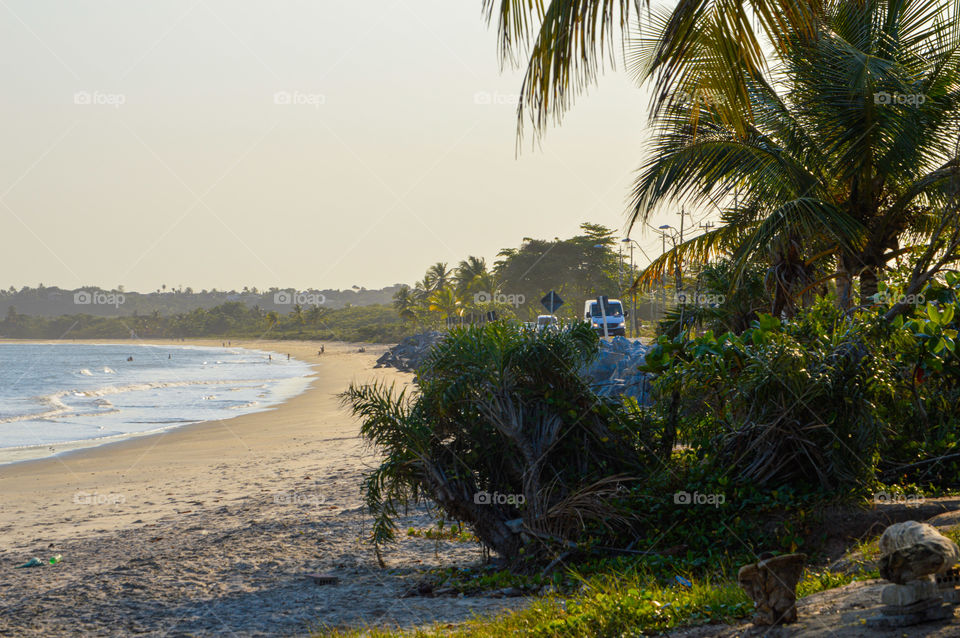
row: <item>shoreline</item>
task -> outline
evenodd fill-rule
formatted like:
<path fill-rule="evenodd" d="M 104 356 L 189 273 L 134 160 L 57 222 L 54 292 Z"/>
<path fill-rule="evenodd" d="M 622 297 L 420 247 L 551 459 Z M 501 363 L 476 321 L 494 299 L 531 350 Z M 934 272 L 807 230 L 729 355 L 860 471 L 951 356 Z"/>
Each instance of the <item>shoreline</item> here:
<path fill-rule="evenodd" d="M 218 446 L 223 452 L 252 454 L 273 452 L 282 431 L 277 431 L 275 436 L 253 433 L 271 419 L 289 417 L 299 421 L 296 435 L 303 435 L 302 420 L 305 406 L 317 404 L 318 394 L 323 394 L 322 370 L 355 353 L 359 345 L 338 343 L 327 344 L 326 362 L 309 361 L 306 355 L 316 345 L 310 342 L 240 341 L 233 342 L 232 347 L 251 349 L 279 344 L 287 346 L 285 354 L 296 354 L 313 369 L 309 383 L 304 391 L 264 410 L 222 419 L 190 423 L 147 433 L 125 435 L 119 440 L 74 448 L 57 454 L 0 464 L 0 490 L 6 497 L 0 509 L 0 542 L 10 547 L 9 540 L 4 538 L 4 520 L 19 496 L 24 497 L 30 492 L 24 483 L 28 480 L 44 489 L 58 485 L 90 490 L 105 484 L 128 484 L 127 473 L 142 467 L 145 460 L 165 466 L 182 467 L 188 463 L 194 471 L 209 458 L 210 447 Z M 187 345 L 220 347 L 220 340 L 194 340 L 186 342 L 171 340 L 140 340 L 137 345 Z M 62 341 L 3 340 L 21 343 L 67 343 Z M 113 344 L 115 340 L 83 340 L 94 345 Z M 350 372 L 359 372 L 354 364 Z"/>
<path fill-rule="evenodd" d="M 410 384 L 414 376 L 391 368 L 373 369 L 382 346 L 328 343 L 308 389 L 271 409 L 218 421 L 207 421 L 47 458 L 0 465 L 0 635 L 39 636 L 302 635 L 328 627 L 410 628 L 458 622 L 524 605 L 523 598 L 406 598 L 403 594 L 418 583 L 423 569 L 478 564 L 483 556 L 479 545 L 402 534 L 381 554 L 389 568 L 381 568 L 368 540 L 372 524 L 360 491 L 362 479 L 380 460 L 359 438 L 359 426 L 336 396 L 352 381 Z M 231 345 L 276 348 L 309 362 L 319 347 L 315 342 L 240 342 Z M 398 518 L 400 529 L 434 527 L 435 516 L 421 506 Z M 59 553 L 63 562 L 29 569 L 15 568 L 35 556 L 44 561 Z M 317 573 L 334 575 L 336 584 L 319 586 L 308 575 Z"/>
<path fill-rule="evenodd" d="M 265 407 L 249 412 L 241 413 L 226 419 L 211 419 L 175 424 L 147 431 L 118 434 L 108 437 L 84 439 L 26 446 L 0 447 L 0 467 L 65 456 L 84 450 L 117 444 L 132 439 L 165 434 L 172 430 L 266 412 L 273 410 L 294 398 L 309 391 L 313 386 L 316 376 L 316 367 L 321 361 L 307 361 L 301 352 L 291 359 L 309 366 L 311 372 L 303 377 L 294 377 L 304 379 L 304 387 L 296 393 Z M 261 349 L 253 347 L 254 343 L 280 344 L 285 342 L 239 342 L 235 345 L 224 346 L 214 340 L 202 339 L 184 341 L 172 339 L 166 340 L 152 339 L 128 341 L 104 339 L 43 340 L 1 338 L 0 349 L 6 345 L 87 345 L 96 346 L 107 345 L 144 347 L 205 348 L 236 348 L 263 354 L 281 354 L 275 349 Z M 299 349 L 309 342 L 291 342 Z M 51 453 L 36 454 L 42 450 L 55 450 Z"/>

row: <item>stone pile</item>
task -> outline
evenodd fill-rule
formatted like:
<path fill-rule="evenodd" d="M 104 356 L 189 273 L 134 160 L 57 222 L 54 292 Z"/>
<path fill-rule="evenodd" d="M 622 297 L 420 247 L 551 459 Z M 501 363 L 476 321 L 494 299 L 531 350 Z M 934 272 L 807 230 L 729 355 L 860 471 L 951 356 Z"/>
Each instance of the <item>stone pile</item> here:
<path fill-rule="evenodd" d="M 884 605 L 879 616 L 868 619 L 868 624 L 874 627 L 891 628 L 907 626 L 952 617 L 954 613 L 952 605 L 945 601 L 938 587 L 936 575 L 945 575 L 960 560 L 960 548 L 951 540 L 943 536 L 931 525 L 914 521 L 907 521 L 889 526 L 881 537 L 878 544 L 881 555 L 879 561 L 880 576 L 892 582 L 881 590 L 881 601 Z"/>
<path fill-rule="evenodd" d="M 633 397 L 642 405 L 649 404 L 649 383 L 650 375 L 639 371 L 637 367 L 644 363 L 649 347 L 644 345 L 638 340 L 632 340 L 618 336 L 609 341 L 601 340 L 598 356 L 581 372 L 599 395 L 612 397 L 622 395 Z M 433 331 L 418 334 L 406 338 L 383 354 L 377 361 L 376 367 L 392 367 L 403 371 L 414 372 L 425 360 L 432 346 L 443 338 L 444 332 Z"/>
<path fill-rule="evenodd" d="M 601 340 L 599 353 L 595 360 L 584 369 L 583 373 L 599 395 L 612 396 L 624 395 L 636 398 L 641 405 L 649 404 L 650 400 L 650 375 L 639 371 L 638 367 L 645 363 L 645 357 L 651 347 L 643 345 L 639 340 L 631 340 L 618 335 L 609 341 Z"/>
<path fill-rule="evenodd" d="M 403 371 L 414 372 L 425 360 L 433 345 L 440 341 L 445 334 L 436 330 L 413 335 L 404 339 L 379 357 L 375 367 L 379 368 L 386 367 L 392 367 Z"/>

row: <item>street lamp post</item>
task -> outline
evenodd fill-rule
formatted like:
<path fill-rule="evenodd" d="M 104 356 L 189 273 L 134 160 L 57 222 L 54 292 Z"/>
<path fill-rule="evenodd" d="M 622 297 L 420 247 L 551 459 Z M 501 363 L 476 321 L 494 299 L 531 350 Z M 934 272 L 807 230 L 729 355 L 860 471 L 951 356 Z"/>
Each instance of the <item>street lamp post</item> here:
<path fill-rule="evenodd" d="M 650 263 L 652 261 L 638 241 L 628 237 L 621 240 L 621 245 L 625 243 L 630 245 L 630 271 L 629 269 L 630 278 L 633 278 L 635 273 L 635 266 L 633 249 L 635 245 Z M 637 326 L 636 289 L 635 285 L 631 285 L 632 307 L 633 318 L 631 324 L 633 338 L 636 338 L 638 330 Z"/>
<path fill-rule="evenodd" d="M 637 335 L 636 310 L 636 288 L 632 284 L 631 289 L 632 304 L 631 305 L 631 337 L 636 339 Z M 633 243 L 629 243 L 630 249 L 630 276 L 633 277 L 634 271 Z M 630 238 L 626 238 L 621 241 L 621 252 L 622 250 L 622 244 L 626 242 L 631 242 Z"/>

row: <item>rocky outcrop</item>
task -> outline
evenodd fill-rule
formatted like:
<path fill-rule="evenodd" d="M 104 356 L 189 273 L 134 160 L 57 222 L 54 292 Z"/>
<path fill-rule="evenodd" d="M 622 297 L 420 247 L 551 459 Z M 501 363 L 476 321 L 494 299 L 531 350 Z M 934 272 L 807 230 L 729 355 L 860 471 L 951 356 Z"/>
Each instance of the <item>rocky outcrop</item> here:
<path fill-rule="evenodd" d="M 444 333 L 437 331 L 431 331 L 414 335 L 406 338 L 379 357 L 375 367 L 379 368 L 386 367 L 392 367 L 404 371 L 413 372 L 424 362 L 432 347 L 443 338 Z"/>

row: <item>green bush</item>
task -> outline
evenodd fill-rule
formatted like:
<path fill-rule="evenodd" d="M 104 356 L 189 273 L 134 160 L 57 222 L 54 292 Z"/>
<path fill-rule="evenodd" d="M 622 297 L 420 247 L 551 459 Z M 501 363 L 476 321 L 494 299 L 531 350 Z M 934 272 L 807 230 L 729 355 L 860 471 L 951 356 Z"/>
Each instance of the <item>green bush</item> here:
<path fill-rule="evenodd" d="M 607 538 L 630 525 L 629 517 L 613 506 L 631 480 L 651 469 L 655 432 L 647 425 L 637 405 L 597 396 L 578 372 L 597 352 L 599 340 L 587 324 L 579 323 L 558 332 L 521 330 L 517 324 L 500 322 L 454 330 L 436 346 L 418 373 L 419 390 L 412 394 L 381 385 L 352 386 L 343 398 L 362 419 L 362 436 L 384 455 L 383 462 L 363 483 L 367 502 L 375 518 L 374 541 L 381 544 L 394 538 L 396 512 L 412 502 L 431 500 L 451 519 L 467 522 L 482 541 L 505 557 L 540 556 L 550 547 L 566 548 L 585 537 Z M 510 502 L 481 502 L 476 494 L 504 495 Z"/>
<path fill-rule="evenodd" d="M 889 306 L 869 308 L 847 315 L 823 298 L 788 322 L 761 314 L 743 333 L 661 336 L 647 359 L 647 369 L 657 375 L 654 385 L 657 411 L 669 430 L 719 473 L 767 487 L 791 486 L 834 491 L 873 487 L 878 481 L 910 481 L 944 487 L 959 484 L 960 455 L 955 452 L 960 417 L 955 407 L 960 399 L 960 361 L 957 357 L 957 276 L 949 274 L 944 283 L 934 283 L 925 290 L 926 303 L 918 304 L 911 315 L 888 322 L 881 315 Z"/>

